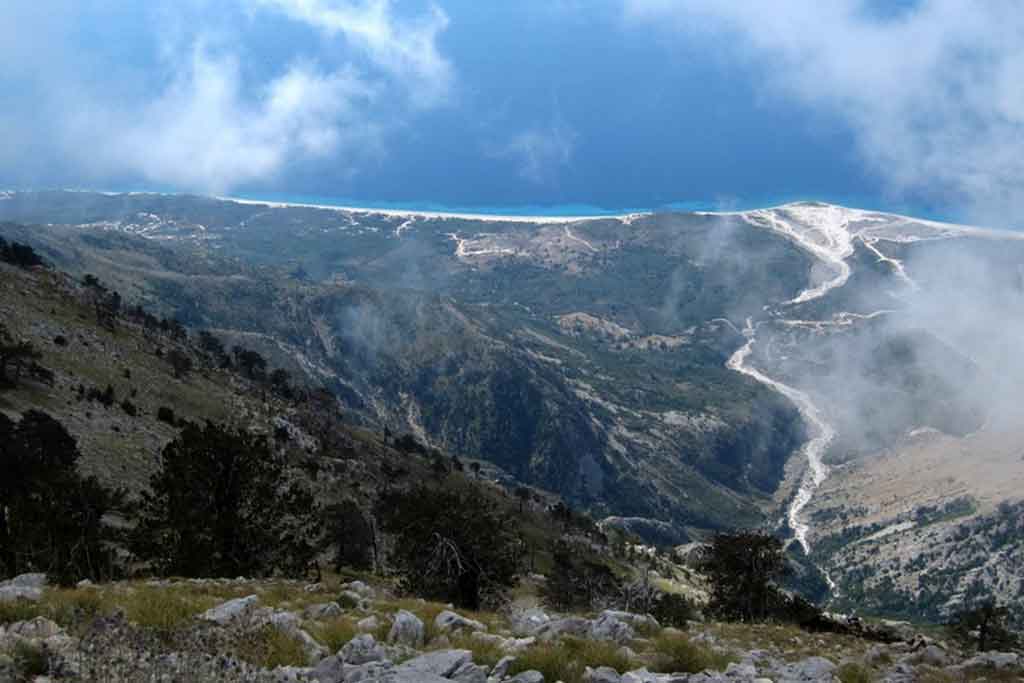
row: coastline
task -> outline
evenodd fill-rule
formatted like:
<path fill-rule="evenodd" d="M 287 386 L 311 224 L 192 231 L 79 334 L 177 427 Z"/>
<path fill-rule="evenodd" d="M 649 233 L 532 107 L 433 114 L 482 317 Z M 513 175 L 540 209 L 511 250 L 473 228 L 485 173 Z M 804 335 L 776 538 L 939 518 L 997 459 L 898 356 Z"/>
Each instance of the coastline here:
<path fill-rule="evenodd" d="M 648 211 L 616 214 L 568 215 L 531 215 L 474 213 L 466 212 L 364 207 L 298 202 L 265 200 L 226 196 L 213 196 L 214 199 L 249 205 L 266 206 L 270 208 L 308 208 L 371 215 L 381 215 L 399 218 L 418 218 L 444 220 L 449 219 L 500 222 L 543 223 L 555 224 L 607 219 L 627 222 L 652 213 Z"/>

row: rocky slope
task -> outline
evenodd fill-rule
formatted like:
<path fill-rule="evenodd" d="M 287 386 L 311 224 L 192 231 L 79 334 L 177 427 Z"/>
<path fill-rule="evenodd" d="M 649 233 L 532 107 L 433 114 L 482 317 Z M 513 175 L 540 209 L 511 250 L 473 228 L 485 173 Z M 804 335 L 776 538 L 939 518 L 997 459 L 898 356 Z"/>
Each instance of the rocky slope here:
<path fill-rule="evenodd" d="M 443 683 L 448 680 L 469 683 L 689 683 L 773 681 L 923 681 L 1013 680 L 1023 673 L 1019 654 L 991 652 L 973 656 L 952 644 L 917 634 L 912 629 L 891 627 L 887 644 L 846 635 L 810 634 L 785 626 L 693 623 L 686 631 L 664 627 L 650 616 L 610 610 L 589 616 L 557 614 L 520 604 L 500 613 L 459 613 L 442 604 L 396 599 L 387 586 L 330 578 L 318 584 L 247 579 L 131 582 L 59 590 L 45 587 L 42 577 L 28 574 L 17 579 L 22 588 L 36 591 L 33 602 L 0 602 L 0 680 L 76 680 L 115 683 L 123 681 L 300 681 L 324 683 Z"/>

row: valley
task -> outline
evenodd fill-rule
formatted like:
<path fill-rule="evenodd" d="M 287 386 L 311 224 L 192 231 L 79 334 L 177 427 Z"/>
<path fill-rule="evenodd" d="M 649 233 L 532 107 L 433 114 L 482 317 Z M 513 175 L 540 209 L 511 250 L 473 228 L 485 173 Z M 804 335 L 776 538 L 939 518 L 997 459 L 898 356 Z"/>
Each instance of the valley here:
<path fill-rule="evenodd" d="M 662 213 L 540 220 L 296 207 L 175 195 L 110 195 L 70 192 L 17 192 L 0 199 L 0 235 L 34 244 L 47 258 L 76 274 L 93 273 L 128 299 L 257 349 L 308 382 L 332 390 L 347 421 L 401 432 L 460 456 L 488 460 L 519 481 L 552 491 L 595 515 L 640 519 L 674 534 L 674 544 L 698 539 L 711 530 L 747 525 L 777 530 L 795 541 L 794 555 L 821 567 L 831 586 L 819 590 L 837 606 L 860 604 L 883 615 L 940 617 L 981 589 L 1012 601 L 1023 594 L 1019 574 L 975 562 L 984 553 L 999 552 L 999 568 L 1017 567 L 1024 554 L 1011 529 L 1020 524 L 1021 465 L 1013 385 L 1024 369 L 1011 351 L 1021 322 L 1022 236 L 809 202 L 739 213 Z M 969 548 L 957 541 L 967 529 L 990 545 Z M 949 577 L 931 582 L 929 570 Z"/>

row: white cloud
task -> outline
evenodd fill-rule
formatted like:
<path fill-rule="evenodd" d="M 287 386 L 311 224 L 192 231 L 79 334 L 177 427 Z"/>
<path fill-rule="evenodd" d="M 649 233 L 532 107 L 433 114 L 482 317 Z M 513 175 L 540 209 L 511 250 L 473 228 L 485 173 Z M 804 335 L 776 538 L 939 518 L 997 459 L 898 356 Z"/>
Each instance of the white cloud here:
<path fill-rule="evenodd" d="M 517 165 L 519 175 L 530 182 L 541 184 L 552 182 L 561 169 L 570 165 L 575 146 L 577 134 L 561 122 L 556 122 L 548 126 L 531 128 L 518 133 L 508 142 L 490 150 L 491 156 L 512 161 Z"/>
<path fill-rule="evenodd" d="M 357 2 L 322 0 L 256 0 L 259 4 L 276 8 L 291 18 L 311 25 L 331 36 L 340 35 L 363 51 L 375 64 L 400 80 L 408 89 L 413 102 L 421 106 L 433 106 L 444 100 L 452 85 L 453 73 L 451 63 L 440 54 L 437 45 L 438 35 L 448 26 L 448 16 L 438 7 L 432 4 L 426 15 L 410 20 L 403 20 L 396 16 L 390 0 L 364 0 Z"/>
<path fill-rule="evenodd" d="M 101 108 L 70 119 L 70 141 L 88 138 L 107 139 L 108 144 L 94 151 L 96 163 L 115 168 L 122 165 L 154 182 L 210 192 L 223 192 L 239 184 L 270 178 L 291 159 L 324 157 L 338 150 L 348 138 L 358 138 L 363 145 L 374 137 L 374 124 L 361 120 L 360 104 L 372 98 L 374 89 L 347 70 L 325 73 L 308 64 L 293 64 L 284 74 L 261 85 L 257 98 L 244 98 L 238 61 L 233 55 L 214 55 L 205 45 L 196 44 L 187 63 L 178 66 L 173 81 L 157 99 L 137 109 L 117 111 Z"/>
<path fill-rule="evenodd" d="M 692 0 L 682 3 L 665 0 L 624 0 L 630 19 L 668 23 L 690 37 L 757 61 L 769 75 L 766 90 L 843 117 L 856 135 L 863 160 L 898 193 L 913 193 L 966 205 L 976 219 L 1004 222 L 1024 206 L 1024 16 L 1017 1 L 925 0 L 887 15 L 873 12 L 870 4 L 855 0 L 808 2 L 801 0 Z"/>
<path fill-rule="evenodd" d="M 353 173 L 357 164 L 382 155 L 388 130 L 403 123 L 419 109 L 444 103 L 454 78 L 450 63 L 440 54 L 436 41 L 448 22 L 440 10 L 432 9 L 422 18 L 402 19 L 386 0 L 351 2 L 319 0 L 234 0 L 233 4 L 204 0 L 172 0 L 153 3 L 150 17 L 125 5 L 87 3 L 66 5 L 74 21 L 38 11 L 26 0 L 15 0 L 14 15 L 45 29 L 54 47 L 39 59 L 31 41 L 11 30 L 0 29 L 10 40 L 0 42 L 0 78 L 22 85 L 33 106 L 6 116 L 7 133 L 20 141 L 16 153 L 0 154 L 0 165 L 23 165 L 26 150 L 45 149 L 64 166 L 77 166 L 83 183 L 126 178 L 189 190 L 222 193 L 240 185 L 270 180 L 295 162 L 335 156 L 339 159 L 334 172 Z M 295 21 L 328 37 L 329 42 L 297 45 L 304 56 L 274 50 L 278 62 L 251 67 L 247 60 L 266 58 L 266 46 L 253 42 L 242 21 L 247 16 L 250 22 Z M 76 37 L 75 23 L 115 36 L 135 34 L 151 55 L 106 54 Z M 124 55 L 138 56 L 139 64 L 123 60 Z"/>

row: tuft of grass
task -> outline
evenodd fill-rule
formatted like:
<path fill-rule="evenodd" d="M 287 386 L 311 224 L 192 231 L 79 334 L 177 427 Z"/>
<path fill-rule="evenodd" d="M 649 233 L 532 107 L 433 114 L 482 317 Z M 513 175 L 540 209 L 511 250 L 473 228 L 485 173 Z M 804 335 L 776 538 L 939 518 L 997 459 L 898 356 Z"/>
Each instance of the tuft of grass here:
<path fill-rule="evenodd" d="M 171 630 L 184 624 L 202 612 L 216 605 L 219 600 L 212 595 L 199 593 L 178 587 L 153 587 L 143 586 L 119 597 L 117 603 L 123 608 L 127 618 L 138 625 L 163 630 Z"/>
<path fill-rule="evenodd" d="M 450 638 L 452 649 L 457 649 L 470 650 L 473 654 L 473 661 L 474 663 L 491 667 L 499 661 L 506 653 L 501 649 L 497 643 L 477 639 L 467 635 L 458 635 Z"/>
<path fill-rule="evenodd" d="M 49 673 L 49 663 L 47 655 L 41 646 L 18 640 L 14 647 L 12 659 L 14 663 L 17 680 L 24 681 L 32 681 L 37 676 L 43 676 Z"/>
<path fill-rule="evenodd" d="M 356 625 L 350 618 L 343 616 L 332 619 L 309 624 L 308 628 L 312 635 L 332 653 L 336 652 L 358 634 Z"/>
<path fill-rule="evenodd" d="M 871 683 L 872 679 L 870 671 L 863 666 L 853 663 L 847 663 L 838 668 L 836 675 L 842 683 Z"/>
<path fill-rule="evenodd" d="M 708 647 L 693 642 L 683 634 L 663 633 L 654 640 L 653 648 L 655 653 L 654 671 L 668 673 L 698 673 L 708 669 L 719 671 L 724 670 L 734 658 L 715 651 Z"/>
<path fill-rule="evenodd" d="M 621 652 L 621 646 L 615 643 L 604 641 L 592 641 L 575 638 L 563 638 L 560 642 L 538 644 L 526 649 L 517 657 L 509 672 L 513 675 L 529 670 L 536 670 L 542 673 L 546 681 L 562 681 L 566 683 L 581 683 L 583 674 L 587 667 L 607 666 L 619 672 L 627 671 L 636 667 L 637 662 Z"/>
<path fill-rule="evenodd" d="M 22 599 L 18 599 L 10 602 L 0 602 L 0 624 L 6 624 L 33 619 L 35 617 L 44 615 L 44 607 L 37 603 Z"/>
<path fill-rule="evenodd" d="M 280 666 L 305 666 L 307 662 L 306 654 L 302 644 L 299 640 L 272 626 L 266 626 L 246 642 L 239 652 L 240 658 L 252 664 L 265 668 L 271 669 Z"/>

